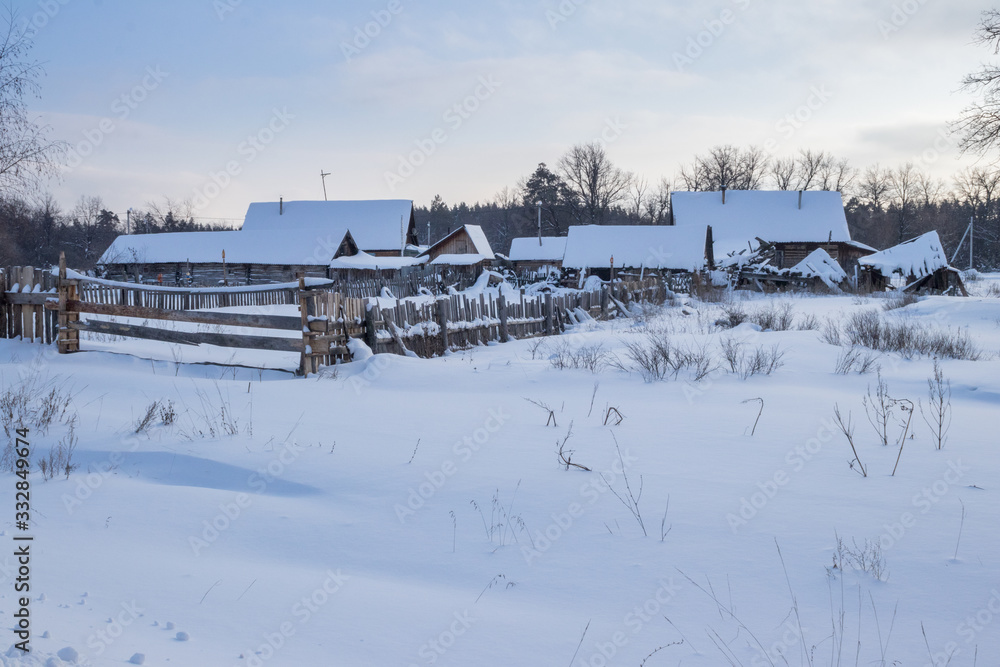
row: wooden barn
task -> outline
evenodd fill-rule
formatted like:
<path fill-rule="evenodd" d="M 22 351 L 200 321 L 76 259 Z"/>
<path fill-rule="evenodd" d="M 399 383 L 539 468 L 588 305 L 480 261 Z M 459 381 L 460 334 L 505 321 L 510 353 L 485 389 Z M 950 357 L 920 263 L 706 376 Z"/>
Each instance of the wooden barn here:
<path fill-rule="evenodd" d="M 569 227 L 562 266 L 579 280 L 586 275 L 596 275 L 605 280 L 626 275 L 641 277 L 651 272 L 697 272 L 705 266 L 706 228 L 665 226 L 608 226 L 588 225 Z"/>
<path fill-rule="evenodd" d="M 522 237 L 513 239 L 508 257 L 512 269 L 519 275 L 532 275 L 542 278 L 553 273 L 558 275 L 563 266 L 567 237 Z"/>
<path fill-rule="evenodd" d="M 416 237 L 412 202 L 407 200 L 381 201 L 308 201 L 255 203 L 250 205 L 242 229 L 231 231 L 120 235 L 98 261 L 98 267 L 109 278 L 176 285 L 254 284 L 289 281 L 301 272 L 311 277 L 330 277 L 330 263 L 334 258 L 365 253 L 374 257 L 398 258 L 415 253 Z"/>
<path fill-rule="evenodd" d="M 968 295 L 959 271 L 950 266 L 937 231 L 932 231 L 908 241 L 860 259 L 862 289 L 881 291 L 892 288 L 893 277 L 897 277 L 903 280 L 902 291 L 912 293 L 947 293 Z"/>
<path fill-rule="evenodd" d="M 842 267 L 848 275 L 854 275 L 859 258 L 873 253 L 876 249 L 851 240 L 841 193 L 828 191 L 720 191 L 716 192 L 676 192 L 672 194 L 672 222 L 679 227 L 711 227 L 713 235 L 713 260 L 721 260 L 731 255 L 756 252 L 763 246 L 773 251 L 771 262 L 777 269 L 789 269 L 799 264 L 817 249 L 822 249 Z"/>
<path fill-rule="evenodd" d="M 436 267 L 444 279 L 453 276 L 466 276 L 477 275 L 487 268 L 491 267 L 496 257 L 481 227 L 474 225 L 464 225 L 444 237 L 422 252 L 420 256 L 429 267 Z"/>

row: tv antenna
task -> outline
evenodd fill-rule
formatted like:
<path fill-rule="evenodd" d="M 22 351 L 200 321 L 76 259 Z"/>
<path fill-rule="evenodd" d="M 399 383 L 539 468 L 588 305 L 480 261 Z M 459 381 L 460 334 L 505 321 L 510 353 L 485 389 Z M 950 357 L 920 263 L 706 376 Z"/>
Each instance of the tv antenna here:
<path fill-rule="evenodd" d="M 321 168 L 321 178 L 323 187 L 324 197 L 324 201 L 327 201 L 327 192 L 325 184 L 325 178 L 331 174 L 328 172 L 324 172 Z"/>

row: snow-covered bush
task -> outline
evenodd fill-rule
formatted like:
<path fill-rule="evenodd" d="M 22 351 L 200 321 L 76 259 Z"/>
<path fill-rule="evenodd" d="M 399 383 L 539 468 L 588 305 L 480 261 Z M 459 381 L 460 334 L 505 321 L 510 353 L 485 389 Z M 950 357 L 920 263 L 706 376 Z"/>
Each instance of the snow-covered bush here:
<path fill-rule="evenodd" d="M 8 384 L 0 394 L 0 420 L 6 441 L 0 461 L 0 470 L 14 472 L 15 458 L 16 429 L 28 429 L 29 433 L 47 435 L 51 432 L 57 438 L 73 440 L 78 415 L 73 403 L 73 392 L 58 376 L 51 378 L 41 374 L 28 374 L 19 381 Z"/>
<path fill-rule="evenodd" d="M 885 320 L 877 311 L 869 311 L 856 312 L 850 316 L 842 332 L 847 345 L 861 346 L 884 352 L 897 352 L 908 358 L 917 355 L 923 355 L 945 358 L 978 361 L 982 356 L 982 352 L 966 331 L 961 329 L 947 330 L 931 328 L 917 322 Z M 825 335 L 829 342 L 835 337 Z"/>
<path fill-rule="evenodd" d="M 666 333 L 650 333 L 638 340 L 624 341 L 627 362 L 619 365 L 625 370 L 638 372 L 646 382 L 662 380 L 669 376 L 675 378 L 683 371 L 689 371 L 693 380 L 698 381 L 704 378 L 718 367 L 707 345 L 699 346 L 687 346 L 674 343 Z"/>

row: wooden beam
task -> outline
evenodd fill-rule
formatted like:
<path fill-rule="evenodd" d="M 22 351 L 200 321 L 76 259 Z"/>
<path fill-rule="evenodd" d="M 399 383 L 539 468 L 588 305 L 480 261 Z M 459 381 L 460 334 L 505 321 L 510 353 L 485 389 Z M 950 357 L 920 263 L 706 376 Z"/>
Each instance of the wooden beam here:
<path fill-rule="evenodd" d="M 260 336 L 174 331 L 142 326 L 91 320 L 68 323 L 68 328 L 77 331 L 84 331 L 164 342 L 191 345 L 204 344 L 244 349 L 257 349 L 273 351 L 298 352 L 302 351 L 302 340 L 298 338 L 283 338 Z"/>
<path fill-rule="evenodd" d="M 95 304 L 76 300 L 66 302 L 66 312 L 95 314 L 143 319 L 154 319 L 203 324 L 275 329 L 297 331 L 301 329 L 300 317 L 288 316 L 255 315 L 238 313 L 225 313 L 194 311 L 173 311 L 134 306 L 124 306 L 112 304 Z"/>

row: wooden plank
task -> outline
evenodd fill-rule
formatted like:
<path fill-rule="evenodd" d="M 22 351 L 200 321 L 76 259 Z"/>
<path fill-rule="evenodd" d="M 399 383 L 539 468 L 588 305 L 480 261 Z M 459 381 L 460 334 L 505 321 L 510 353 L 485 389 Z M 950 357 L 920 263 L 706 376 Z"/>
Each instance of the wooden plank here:
<path fill-rule="evenodd" d="M 296 331 L 302 330 L 301 317 L 285 316 L 256 315 L 236 313 L 221 313 L 190 311 L 174 311 L 132 306 L 122 306 L 107 304 L 96 304 L 79 301 L 69 301 L 66 305 L 67 312 L 96 314 L 144 319 L 158 319 L 171 321 L 257 328 L 265 328 Z"/>
<path fill-rule="evenodd" d="M 163 342 L 194 345 L 204 344 L 243 349 L 256 349 L 274 351 L 301 352 L 303 348 L 302 340 L 298 338 L 282 338 L 259 336 L 173 331 L 143 326 L 101 321 L 89 320 L 68 323 L 68 328 L 75 331 L 87 331 Z"/>
<path fill-rule="evenodd" d="M 45 304 L 48 299 L 57 297 L 54 294 L 42 292 L 32 293 L 19 293 L 9 292 L 4 297 L 7 303 L 30 306 L 41 306 Z"/>

